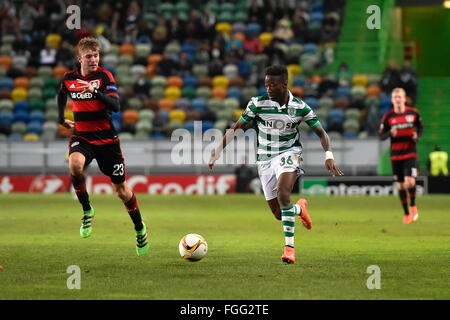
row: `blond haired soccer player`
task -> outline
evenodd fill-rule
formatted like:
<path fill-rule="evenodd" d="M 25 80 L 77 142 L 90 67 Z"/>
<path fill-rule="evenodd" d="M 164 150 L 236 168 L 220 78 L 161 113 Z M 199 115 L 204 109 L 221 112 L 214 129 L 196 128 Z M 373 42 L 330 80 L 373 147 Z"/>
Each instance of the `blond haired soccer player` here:
<path fill-rule="evenodd" d="M 288 72 L 284 66 L 271 66 L 266 69 L 265 84 L 267 94 L 251 98 L 245 110 L 240 118 L 226 134 L 211 156 L 209 166 L 212 171 L 215 162 L 220 156 L 224 148 L 233 138 L 235 131 L 253 120 L 257 122 L 258 132 L 257 143 L 258 147 L 257 154 L 258 172 L 262 184 L 265 197 L 270 208 L 276 219 L 281 220 L 285 238 L 285 244 L 284 253 L 281 258 L 284 263 L 295 263 L 294 239 L 295 223 L 295 216 L 298 216 L 305 227 L 311 230 L 312 222 L 307 210 L 307 203 L 306 199 L 300 199 L 296 204 L 292 204 L 290 200 L 291 191 L 296 180 L 302 171 L 300 167 L 302 148 L 300 140 L 299 125 L 304 120 L 314 131 L 318 136 L 325 153 L 325 166 L 332 175 L 343 175 L 342 171 L 336 166 L 331 149 L 331 143 L 329 138 L 312 109 L 304 102 L 294 97 L 288 89 Z"/>
<path fill-rule="evenodd" d="M 423 126 L 421 117 L 417 109 L 406 106 L 406 93 L 404 89 L 400 88 L 395 88 L 392 92 L 391 100 L 394 108 L 385 113 L 381 121 L 379 132 L 380 138 L 384 140 L 391 137 L 391 145 L 390 156 L 394 177 L 397 182 L 397 186 L 398 192 L 404 211 L 403 223 L 408 224 L 418 220 L 418 210 L 415 203 L 416 193 L 416 178 L 418 173 L 417 164 L 418 155 L 416 145 L 423 132 Z M 410 205 L 408 208 L 408 194 L 410 201 Z"/>
<path fill-rule="evenodd" d="M 94 210 L 90 203 L 85 181 L 85 167 L 95 158 L 101 171 L 110 178 L 115 192 L 124 204 L 134 225 L 137 240 L 136 251 L 138 256 L 144 256 L 149 248 L 148 234 L 146 226 L 142 220 L 137 200 L 134 194 L 127 185 L 125 166 L 118 136 L 111 119 L 112 111 L 116 112 L 120 109 L 118 92 L 113 75 L 107 70 L 100 67 L 99 62 L 100 55 L 98 41 L 90 36 L 80 40 L 78 44 L 78 60 L 80 67 L 64 74 L 58 94 L 59 123 L 67 128 L 73 128 L 73 132 L 69 142 L 69 167 L 72 181 L 76 194 L 84 212 L 80 229 L 80 237 L 85 238 L 89 237 L 92 231 L 92 223 L 95 215 Z M 73 101 L 74 122 L 63 117 L 68 95 Z"/>

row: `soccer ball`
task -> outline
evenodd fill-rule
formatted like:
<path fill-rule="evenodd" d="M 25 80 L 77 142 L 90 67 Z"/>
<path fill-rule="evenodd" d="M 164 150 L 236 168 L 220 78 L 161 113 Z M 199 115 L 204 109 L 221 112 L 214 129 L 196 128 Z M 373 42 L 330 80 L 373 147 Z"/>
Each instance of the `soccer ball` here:
<path fill-rule="evenodd" d="M 207 243 L 204 237 L 198 234 L 191 233 L 186 235 L 180 240 L 179 245 L 179 251 L 182 258 L 189 261 L 197 261 L 202 259 L 206 255 L 208 247 Z"/>

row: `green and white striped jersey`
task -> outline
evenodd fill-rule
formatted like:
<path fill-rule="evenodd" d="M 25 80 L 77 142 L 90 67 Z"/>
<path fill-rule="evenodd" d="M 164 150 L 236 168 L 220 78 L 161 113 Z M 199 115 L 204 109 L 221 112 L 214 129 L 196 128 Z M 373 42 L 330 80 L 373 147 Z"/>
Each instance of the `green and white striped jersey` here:
<path fill-rule="evenodd" d="M 289 151 L 302 152 L 302 146 L 300 140 L 300 130 L 299 126 L 301 121 L 305 121 L 311 128 L 315 128 L 320 125 L 318 118 L 314 112 L 307 104 L 293 96 L 289 90 L 289 100 L 287 105 L 280 106 L 277 102 L 270 100 L 267 94 L 260 96 L 251 98 L 245 110 L 239 120 L 245 124 L 253 120 L 256 122 L 257 140 L 257 161 L 266 161 L 271 159 L 284 152 Z"/>

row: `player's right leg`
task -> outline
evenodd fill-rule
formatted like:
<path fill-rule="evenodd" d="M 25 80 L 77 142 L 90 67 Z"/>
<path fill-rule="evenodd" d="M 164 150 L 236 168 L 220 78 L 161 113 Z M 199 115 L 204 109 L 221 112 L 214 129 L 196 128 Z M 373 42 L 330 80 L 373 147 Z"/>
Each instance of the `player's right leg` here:
<path fill-rule="evenodd" d="M 400 201 L 402 205 L 404 211 L 403 222 L 404 224 L 408 224 L 411 222 L 410 219 L 408 204 L 408 196 L 407 191 L 405 185 L 404 161 L 392 161 L 392 167 L 394 176 L 394 180 L 398 181 L 397 182 L 397 188 Z"/>
<path fill-rule="evenodd" d="M 69 154 L 69 168 L 71 176 L 71 180 L 77 197 L 82 207 L 84 212 L 80 229 L 80 236 L 83 238 L 88 238 L 92 231 L 92 223 L 95 214 L 94 210 L 90 204 L 89 198 L 89 194 L 87 193 L 84 172 L 85 165 L 87 165 L 91 160 L 86 158 L 89 157 L 89 152 L 83 149 L 82 145 L 79 141 L 71 142 Z"/>

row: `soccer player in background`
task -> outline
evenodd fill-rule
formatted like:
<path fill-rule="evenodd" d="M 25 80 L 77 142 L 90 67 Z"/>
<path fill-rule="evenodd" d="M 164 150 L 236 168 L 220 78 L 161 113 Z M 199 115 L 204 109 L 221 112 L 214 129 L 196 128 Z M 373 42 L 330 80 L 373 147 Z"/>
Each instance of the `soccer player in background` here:
<path fill-rule="evenodd" d="M 119 139 L 113 125 L 111 118 L 112 113 L 120 110 L 119 98 L 114 78 L 108 70 L 99 67 L 99 45 L 97 40 L 91 37 L 87 37 L 80 40 L 78 44 L 78 54 L 77 58 L 80 64 L 80 68 L 65 73 L 57 96 L 59 116 L 59 123 L 68 129 L 73 128 L 73 132 L 69 142 L 69 166 L 72 182 L 78 199 L 82 206 L 84 213 L 80 230 L 81 238 L 88 238 L 92 231 L 92 223 L 95 213 L 90 203 L 85 181 L 85 168 L 95 158 L 101 171 L 110 178 L 115 192 L 124 204 L 134 225 L 137 240 L 136 251 L 138 256 L 144 256 L 149 248 L 149 244 L 146 226 L 142 220 L 137 200 L 134 194 L 127 185 L 125 167 Z M 64 118 L 64 112 L 68 94 L 73 101 L 74 122 Z"/>
<path fill-rule="evenodd" d="M 263 187 L 263 191 L 268 204 L 275 218 L 282 221 L 285 240 L 284 253 L 281 258 L 284 263 L 295 263 L 294 239 L 295 223 L 295 216 L 297 216 L 308 230 L 312 228 L 312 221 L 307 210 L 307 201 L 300 198 L 296 204 L 292 204 L 290 198 L 291 192 L 296 180 L 303 172 L 301 168 L 301 159 L 302 148 L 299 127 L 301 121 L 305 121 L 314 131 L 318 136 L 325 153 L 325 166 L 333 176 L 343 174 L 336 164 L 331 151 L 331 143 L 329 137 L 321 125 L 316 115 L 307 104 L 293 96 L 288 89 L 288 72 L 284 66 L 271 66 L 266 69 L 265 86 L 267 91 L 265 95 L 251 98 L 245 110 L 240 118 L 226 134 L 211 156 L 209 166 L 212 171 L 215 162 L 220 156 L 227 144 L 233 139 L 235 131 L 254 120 L 258 126 L 257 149 L 257 157 L 258 173 Z"/>
<path fill-rule="evenodd" d="M 418 210 L 415 203 L 416 193 L 416 178 L 418 173 L 417 166 L 417 154 L 416 145 L 423 132 L 423 126 L 421 117 L 417 109 L 406 106 L 406 93 L 404 89 L 400 88 L 395 88 L 392 92 L 392 99 L 393 108 L 385 113 L 381 121 L 379 132 L 380 138 L 384 140 L 391 137 L 391 147 L 390 156 L 394 177 L 397 182 L 397 186 L 398 192 L 404 211 L 403 223 L 408 224 L 418 220 Z M 410 204 L 408 208 L 408 196 L 409 195 Z"/>

